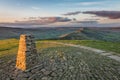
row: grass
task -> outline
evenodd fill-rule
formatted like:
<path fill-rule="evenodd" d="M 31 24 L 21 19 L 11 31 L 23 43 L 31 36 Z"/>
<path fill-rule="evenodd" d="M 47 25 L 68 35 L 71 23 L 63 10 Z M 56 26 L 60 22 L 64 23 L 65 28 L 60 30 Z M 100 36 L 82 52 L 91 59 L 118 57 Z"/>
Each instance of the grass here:
<path fill-rule="evenodd" d="M 18 47 L 18 40 L 16 39 L 8 39 L 4 40 L 0 40 L 0 60 L 4 62 L 7 61 L 11 60 L 12 58 L 16 56 L 17 51 Z"/>
<path fill-rule="evenodd" d="M 69 43 L 73 44 L 86 46 L 99 49 L 107 51 L 110 51 L 115 52 L 120 54 L 120 42 L 112 42 L 102 41 L 88 40 L 57 40 L 58 42 Z"/>
<path fill-rule="evenodd" d="M 63 46 L 63 45 L 52 43 L 50 42 L 53 41 L 58 42 L 69 43 L 73 44 L 86 46 L 95 48 L 103 50 L 115 52 L 119 54 L 120 54 L 120 42 L 110 42 L 100 41 L 86 40 L 42 40 L 40 41 L 41 40 L 37 41 L 37 44 L 36 44 L 38 52 L 40 52 L 44 49 L 51 47 L 59 47 Z M 2 59 L 2 58 L 7 61 L 8 60 L 12 58 L 14 56 L 16 56 L 18 50 L 18 46 L 19 40 L 15 39 L 8 39 L 4 40 L 0 40 L 0 59 Z"/>
<path fill-rule="evenodd" d="M 40 51 L 44 48 L 53 47 L 59 47 L 64 45 L 62 45 L 50 43 L 50 41 L 61 42 L 65 43 L 69 43 L 73 44 L 86 46 L 95 48 L 104 50 L 108 51 L 117 52 L 115 53 L 120 53 L 120 42 L 112 42 L 100 41 L 86 40 L 42 40 L 40 41 L 41 40 L 37 41 L 37 44 L 36 44 L 38 51 Z M 17 53 L 18 47 L 18 40 L 16 39 L 8 39 L 4 40 L 0 40 L 0 57 L 2 57 L 8 55 L 13 55 Z"/>
<path fill-rule="evenodd" d="M 8 61 L 13 58 L 16 57 L 16 56 L 18 49 L 19 40 L 15 39 L 7 39 L 5 40 L 0 40 L 0 60 L 4 61 Z M 43 41 L 37 41 L 36 48 L 37 46 L 37 51 L 40 52 L 42 51 L 40 50 L 51 47 L 56 47 L 61 46 L 63 45 L 53 44 L 48 41 L 49 42 Z"/>
<path fill-rule="evenodd" d="M 9 50 L 18 46 L 18 40 L 16 39 L 9 39 L 5 40 L 0 40 L 0 51 L 4 51 Z"/>
<path fill-rule="evenodd" d="M 37 49 L 43 49 L 51 47 L 59 47 L 64 45 L 60 45 L 58 44 L 52 43 L 49 41 L 37 41 L 37 45 L 36 43 Z"/>
<path fill-rule="evenodd" d="M 51 41 L 37 41 L 36 48 L 37 46 L 37 51 L 40 52 L 44 49 L 52 47 L 54 48 L 55 47 L 63 47 L 64 45 L 55 44 L 50 42 Z"/>

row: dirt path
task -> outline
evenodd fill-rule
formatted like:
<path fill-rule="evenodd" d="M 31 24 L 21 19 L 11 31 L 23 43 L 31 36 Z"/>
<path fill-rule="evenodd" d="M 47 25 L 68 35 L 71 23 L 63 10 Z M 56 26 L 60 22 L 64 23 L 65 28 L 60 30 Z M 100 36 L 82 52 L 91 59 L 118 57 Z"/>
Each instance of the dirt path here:
<path fill-rule="evenodd" d="M 91 51 L 98 54 L 105 56 L 106 56 L 119 62 L 120 62 L 120 57 L 115 55 L 113 55 L 113 52 L 109 52 L 97 49 L 89 47 L 78 45 L 71 44 L 58 42 L 49 42 L 51 43 L 60 44 L 68 46 L 76 47 L 81 49 Z"/>

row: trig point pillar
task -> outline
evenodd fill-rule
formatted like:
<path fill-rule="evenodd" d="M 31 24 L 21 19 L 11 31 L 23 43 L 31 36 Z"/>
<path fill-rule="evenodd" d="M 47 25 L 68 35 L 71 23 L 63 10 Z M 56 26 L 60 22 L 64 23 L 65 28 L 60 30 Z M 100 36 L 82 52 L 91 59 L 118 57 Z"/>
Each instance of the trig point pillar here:
<path fill-rule="evenodd" d="M 21 35 L 20 37 L 19 46 L 16 62 L 16 68 L 21 70 L 24 71 L 37 65 L 38 63 L 38 55 L 36 49 L 35 43 L 33 35 L 23 34 L 25 35 Z"/>

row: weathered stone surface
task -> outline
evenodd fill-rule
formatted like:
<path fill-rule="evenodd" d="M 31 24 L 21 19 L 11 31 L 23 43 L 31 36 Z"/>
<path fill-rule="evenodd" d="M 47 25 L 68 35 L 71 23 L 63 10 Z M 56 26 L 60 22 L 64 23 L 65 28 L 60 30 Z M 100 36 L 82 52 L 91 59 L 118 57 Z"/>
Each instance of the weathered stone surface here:
<path fill-rule="evenodd" d="M 48 80 L 48 77 L 43 77 L 42 80 Z"/>
<path fill-rule="evenodd" d="M 57 76 L 58 75 L 54 72 L 52 72 L 51 75 L 53 77 Z"/>
<path fill-rule="evenodd" d="M 47 76 L 48 75 L 50 74 L 50 71 L 44 71 L 43 74 Z"/>

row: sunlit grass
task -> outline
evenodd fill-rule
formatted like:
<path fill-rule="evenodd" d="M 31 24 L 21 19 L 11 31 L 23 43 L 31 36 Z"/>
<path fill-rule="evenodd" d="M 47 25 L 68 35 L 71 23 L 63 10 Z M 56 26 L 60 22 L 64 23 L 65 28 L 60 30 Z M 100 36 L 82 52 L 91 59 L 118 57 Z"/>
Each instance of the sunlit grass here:
<path fill-rule="evenodd" d="M 5 40 L 0 40 L 0 51 L 4 51 L 9 50 L 18 46 L 18 40 L 16 39 L 9 39 Z"/>
<path fill-rule="evenodd" d="M 37 49 L 42 49 L 52 47 L 61 46 L 65 46 L 63 45 L 52 43 L 49 41 L 38 41 L 36 42 L 37 44 L 36 43 Z"/>
<path fill-rule="evenodd" d="M 4 40 L 0 40 L 0 59 L 5 60 L 3 61 L 7 61 L 15 57 L 16 57 L 18 50 L 18 48 L 19 40 L 15 39 L 8 39 Z M 63 46 L 63 45 L 54 44 L 49 42 L 50 41 L 36 41 L 37 52 L 38 50 L 39 54 L 43 49 L 52 47 L 56 47 Z"/>
<path fill-rule="evenodd" d="M 98 41 L 84 40 L 38 40 L 40 41 L 36 41 L 36 44 L 37 50 L 40 54 L 44 49 L 50 48 L 63 47 L 65 46 L 63 45 L 58 44 L 54 43 L 51 43 L 51 41 L 54 42 L 58 42 L 69 43 L 79 45 L 87 46 L 95 48 L 104 50 L 108 51 L 117 52 L 115 53 L 120 53 L 120 42 L 112 42 Z M 0 40 L 0 59 L 3 59 L 7 61 L 8 60 L 14 58 L 12 57 L 16 57 L 16 56 L 18 49 L 19 40 L 15 39 L 8 39 L 6 40 Z"/>

